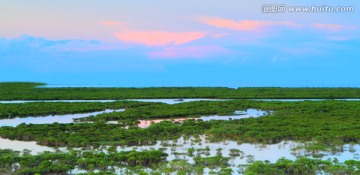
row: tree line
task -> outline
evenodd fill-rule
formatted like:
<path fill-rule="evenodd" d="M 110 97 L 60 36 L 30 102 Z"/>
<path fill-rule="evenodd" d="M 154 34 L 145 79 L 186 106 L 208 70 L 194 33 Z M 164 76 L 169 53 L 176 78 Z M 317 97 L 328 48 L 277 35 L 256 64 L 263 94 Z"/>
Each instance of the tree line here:
<path fill-rule="evenodd" d="M 0 84 L 0 100 L 71 100 L 76 99 L 101 100 L 110 99 L 114 100 L 131 99 L 136 99 L 171 98 L 210 98 L 233 99 L 250 99 L 287 98 L 303 98 L 307 99 L 312 98 L 330 99 L 337 98 L 360 98 L 360 88 L 290 88 L 268 87 L 259 88 L 253 87 L 230 88 L 224 87 L 161 87 L 139 88 L 46 88 L 44 83 L 20 82 L 4 82 Z"/>

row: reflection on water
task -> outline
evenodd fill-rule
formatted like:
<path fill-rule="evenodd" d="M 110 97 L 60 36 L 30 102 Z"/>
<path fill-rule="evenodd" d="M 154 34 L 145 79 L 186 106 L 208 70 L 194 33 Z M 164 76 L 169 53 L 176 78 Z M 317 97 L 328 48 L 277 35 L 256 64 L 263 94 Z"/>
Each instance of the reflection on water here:
<path fill-rule="evenodd" d="M 22 123 L 30 124 L 51 124 L 55 122 L 62 123 L 72 123 L 74 118 L 82 118 L 91 116 L 95 116 L 99 114 L 115 112 L 121 112 L 125 109 L 112 110 L 108 109 L 107 110 L 96 112 L 77 114 L 55 115 L 44 116 L 30 117 L 19 118 L 7 119 L 0 119 L 0 127 L 5 126 L 16 126 Z M 249 109 L 245 111 L 235 111 L 235 114 L 239 114 L 241 115 L 225 116 L 216 116 L 218 115 L 210 116 L 203 116 L 199 118 L 187 118 L 165 119 L 142 120 L 140 120 L 138 126 L 144 128 L 149 126 L 154 123 L 156 123 L 167 120 L 168 121 L 178 122 L 182 122 L 187 119 L 201 119 L 205 121 L 214 120 L 224 120 L 237 119 L 264 116 L 268 112 L 255 109 Z M 107 123 L 113 124 L 118 122 L 117 121 L 111 121 Z"/>
<path fill-rule="evenodd" d="M 291 141 L 285 141 L 275 144 L 250 144 L 246 143 L 240 144 L 234 141 L 209 142 L 206 137 L 201 135 L 201 136 L 188 138 L 182 137 L 178 139 L 172 140 L 158 141 L 155 145 L 149 146 L 132 146 L 128 147 L 124 146 L 118 146 L 116 151 L 127 151 L 136 150 L 138 151 L 156 149 L 156 150 L 161 149 L 168 154 L 167 161 L 178 160 L 185 160 L 190 163 L 194 164 L 194 157 L 198 156 L 205 157 L 220 155 L 226 157 L 230 157 L 229 164 L 236 175 L 238 169 L 237 165 L 242 164 L 247 164 L 257 160 L 275 162 L 280 158 L 285 158 L 295 160 L 297 156 L 306 156 L 311 158 L 311 155 L 306 154 L 310 151 L 302 150 L 295 150 L 293 149 L 304 144 Z M 31 150 L 32 155 L 45 151 L 56 151 L 52 148 L 38 145 L 34 142 L 14 141 L 0 138 L 0 149 L 11 149 L 17 151 L 22 151 L 25 149 Z M 341 162 L 351 159 L 359 159 L 359 155 L 360 145 L 350 145 L 348 144 L 343 146 L 343 149 L 335 154 L 327 152 L 324 152 L 323 160 L 337 158 Z M 106 153 L 108 146 L 104 146 L 94 151 L 102 151 Z M 231 152 L 235 149 L 240 152 L 238 155 L 232 155 Z M 194 152 L 191 156 L 188 152 L 190 148 L 194 148 Z M 61 148 L 61 151 L 66 151 L 66 148 Z M 81 170 L 74 170 L 71 172 L 76 172 Z M 119 172 L 118 174 L 123 174 Z"/>
<path fill-rule="evenodd" d="M 51 124 L 55 122 L 62 123 L 72 123 L 74 118 L 80 118 L 87 117 L 92 115 L 94 116 L 100 114 L 114 112 L 121 112 L 125 110 L 123 109 L 113 110 L 107 109 L 103 111 L 101 111 L 88 113 L 76 114 L 56 115 L 43 116 L 31 117 L 20 118 L 8 119 L 1 119 L 0 122 L 0 126 L 16 126 L 22 123 L 31 124 L 29 123 L 36 124 Z"/>
<path fill-rule="evenodd" d="M 116 148 L 119 151 L 144 150 L 164 148 L 165 153 L 169 154 L 167 160 L 169 161 L 179 159 L 184 159 L 189 161 L 189 163 L 194 163 L 193 156 L 188 156 L 188 148 L 195 148 L 194 156 L 199 155 L 202 157 L 216 156 L 219 148 L 221 148 L 221 155 L 225 157 L 232 157 L 230 154 L 230 149 L 239 149 L 243 154 L 239 156 L 233 156 L 232 163 L 237 165 L 240 164 L 246 164 L 251 155 L 254 159 L 252 160 L 259 160 L 263 161 L 268 160 L 271 162 L 275 162 L 282 157 L 293 160 L 300 156 L 313 157 L 305 150 L 300 150 L 294 151 L 293 149 L 304 143 L 289 141 L 285 141 L 275 144 L 252 144 L 246 143 L 240 144 L 234 141 L 225 140 L 225 141 L 212 143 L 205 139 L 205 135 L 198 138 L 191 138 L 185 139 L 182 137 L 176 140 L 158 141 L 156 145 L 150 146 L 143 146 L 121 147 Z M 330 158 L 337 158 L 341 162 L 351 159 L 359 159 L 360 145 L 352 145 L 346 144 L 341 151 L 334 154 L 330 152 L 324 152 L 324 156 L 320 158 L 324 160 Z M 208 147 L 211 150 L 207 151 L 203 151 Z"/>
<path fill-rule="evenodd" d="M 291 149 L 297 146 L 299 144 L 295 142 L 281 142 L 277 144 L 268 145 L 254 144 L 239 144 L 234 141 L 224 141 L 216 143 L 211 143 L 206 140 L 204 136 L 200 136 L 200 141 L 195 141 L 195 138 L 185 139 L 182 137 L 174 141 L 158 141 L 156 145 L 150 146 L 142 146 L 122 147 L 118 147 L 117 151 L 129 151 L 135 149 L 140 151 L 143 150 L 165 148 L 163 151 L 169 155 L 167 159 L 169 161 L 179 159 L 187 159 L 189 163 L 194 163 L 193 157 L 197 155 L 201 155 L 201 157 L 208 157 L 217 155 L 217 149 L 221 148 L 221 155 L 225 157 L 230 157 L 230 149 L 237 149 L 243 152 L 243 156 L 236 157 L 235 156 L 233 160 L 234 164 L 246 164 L 247 159 L 247 155 L 252 155 L 255 160 L 268 160 L 274 162 L 283 157 L 290 159 L 295 159 L 296 157 L 291 153 Z M 188 148 L 195 148 L 194 156 L 188 156 Z M 211 151 L 203 151 L 208 147 Z"/>
<path fill-rule="evenodd" d="M 174 104 L 186 102 L 201 101 L 226 101 L 230 99 L 122 99 L 120 100 L 20 100 L 4 101 L 0 101 L 0 103 L 7 104 L 19 104 L 23 103 L 42 102 L 85 102 L 100 102 L 102 103 L 120 101 L 129 101 L 148 102 L 157 102 L 169 104 Z"/>
<path fill-rule="evenodd" d="M 143 128 L 149 127 L 150 125 L 154 123 L 158 123 L 162 121 L 182 122 L 188 119 L 193 119 L 197 120 L 200 119 L 204 121 L 217 120 L 221 120 L 240 119 L 252 117 L 258 117 L 267 115 L 269 112 L 271 115 L 271 112 L 261 111 L 263 110 L 252 109 L 248 109 L 245 111 L 236 111 L 233 113 L 237 115 L 227 116 L 220 116 L 216 115 L 210 116 L 202 116 L 198 118 L 183 118 L 167 119 L 163 119 L 143 120 L 138 120 L 141 122 L 136 126 Z M 108 122 L 113 124 L 118 123 L 115 121 L 111 121 L 113 122 Z"/>
<path fill-rule="evenodd" d="M 240 115 L 224 116 L 220 116 L 216 115 L 210 116 L 203 116 L 199 118 L 205 121 L 218 120 L 222 120 L 239 119 L 254 117 L 257 117 L 264 116 L 268 114 L 268 112 L 256 109 L 248 109 L 245 111 L 235 111 L 234 114 L 238 114 Z"/>
<path fill-rule="evenodd" d="M 194 99 L 190 99 L 184 98 L 186 99 L 129 99 L 109 100 L 18 100 L 4 101 L 0 101 L 0 103 L 7 104 L 16 103 L 20 103 L 41 102 L 100 102 L 104 103 L 107 102 L 124 101 L 128 100 L 129 101 L 150 102 L 157 102 L 169 104 L 174 104 L 186 102 L 203 101 L 223 101 L 236 100 L 234 99 L 210 99 L 204 98 Z M 344 101 L 360 101 L 360 99 L 356 98 L 354 99 L 244 99 L 246 100 L 267 101 L 271 101 L 290 102 L 313 101 L 337 100 Z"/>
<path fill-rule="evenodd" d="M 50 147 L 45 146 L 37 145 L 35 141 L 31 141 L 29 142 L 13 140 L 6 139 L 0 138 L 0 149 L 10 149 L 16 151 L 22 151 L 25 149 L 30 150 L 31 152 L 31 154 L 35 154 L 46 151 L 55 151 L 55 149 Z"/>
<path fill-rule="evenodd" d="M 159 141 L 155 146 L 144 146 L 122 147 L 117 148 L 118 151 L 123 151 L 138 150 L 138 151 L 154 149 L 161 149 L 170 156 L 166 157 L 168 161 L 177 160 L 184 160 L 190 163 L 195 163 L 193 158 L 197 156 L 206 157 L 215 156 L 219 154 L 225 157 L 230 157 L 229 163 L 230 167 L 234 171 L 233 174 L 240 174 L 238 165 L 251 163 L 258 160 L 263 161 L 267 160 L 273 163 L 277 161 L 278 159 L 283 158 L 294 160 L 299 156 L 306 156 L 311 158 L 311 154 L 310 156 L 306 154 L 309 151 L 303 150 L 292 151 L 292 150 L 303 143 L 288 141 L 283 141 L 277 144 L 239 144 L 234 141 L 225 141 L 214 143 L 207 141 L 203 135 L 198 138 L 183 139 L 185 137 L 180 137 L 179 139 L 172 141 Z M 360 145 L 347 145 L 349 144 L 343 146 L 343 152 L 338 152 L 337 154 L 327 153 L 320 159 L 324 160 L 336 158 L 341 162 L 351 159 L 359 159 L 359 153 Z M 193 147 L 195 151 L 191 157 L 188 153 L 188 149 Z M 231 152 L 232 148 L 237 150 L 241 153 L 234 156 Z M 207 167 L 204 174 L 208 174 L 209 170 Z M 120 172 L 116 174 L 121 174 Z"/>
<path fill-rule="evenodd" d="M 13 100 L 11 101 L 0 101 L 0 103 L 7 104 L 17 104 L 26 103 L 43 102 L 67 102 L 71 103 L 76 102 L 105 102 L 103 103 L 108 102 L 114 102 L 117 100 Z"/>
<path fill-rule="evenodd" d="M 176 104 L 186 102 L 203 101 L 227 101 L 231 99 L 209 99 L 203 98 L 205 99 L 126 99 L 131 101 L 148 102 L 157 102 L 169 104 Z"/>

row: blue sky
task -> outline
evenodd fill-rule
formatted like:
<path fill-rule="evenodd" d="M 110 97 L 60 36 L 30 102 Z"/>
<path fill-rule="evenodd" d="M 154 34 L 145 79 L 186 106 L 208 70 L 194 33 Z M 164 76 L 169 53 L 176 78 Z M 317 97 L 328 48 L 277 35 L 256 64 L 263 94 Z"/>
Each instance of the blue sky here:
<path fill-rule="evenodd" d="M 0 1 L 0 71 L 0 81 L 34 81 L 52 84 L 69 85 L 141 87 L 154 86 L 223 86 L 232 87 L 255 86 L 316 87 L 360 87 L 359 71 L 360 59 L 360 40 L 359 1 L 303 1 L 287 0 L 272 2 L 266 1 L 248 2 L 241 0 L 222 1 L 218 0 L 186 0 L 177 2 L 158 0 L 145 2 L 85 0 L 79 0 L 75 2 L 52 2 L 44 0 L 29 1 L 25 0 Z M 261 13 L 261 7 L 265 4 L 275 4 L 276 2 L 288 6 L 320 6 L 327 5 L 332 7 L 349 6 L 355 8 L 354 12 L 333 12 Z"/>

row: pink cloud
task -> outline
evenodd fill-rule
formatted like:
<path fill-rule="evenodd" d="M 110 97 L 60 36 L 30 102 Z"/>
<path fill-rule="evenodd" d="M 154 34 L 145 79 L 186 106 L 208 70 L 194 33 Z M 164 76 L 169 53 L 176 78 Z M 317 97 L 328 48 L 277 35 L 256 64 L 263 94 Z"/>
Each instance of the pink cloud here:
<path fill-rule="evenodd" d="M 103 25 L 108 26 L 106 27 L 122 26 L 126 23 L 122 22 L 108 20 L 103 21 L 99 22 Z"/>
<path fill-rule="evenodd" d="M 273 26 L 288 26 L 295 27 L 300 25 L 294 22 L 290 21 L 269 21 L 249 20 L 245 20 L 238 22 L 233 20 L 220 18 L 216 17 L 206 17 L 200 19 L 203 23 L 214 26 L 233 30 L 248 31 L 259 31 L 266 27 Z"/>
<path fill-rule="evenodd" d="M 151 58 L 156 59 L 171 59 L 190 58 L 196 58 L 198 59 L 215 55 L 219 54 L 223 54 L 228 52 L 229 51 L 224 48 L 213 46 L 190 46 L 188 47 L 167 47 L 160 51 L 155 51 L 151 52 L 148 54 Z"/>
<path fill-rule="evenodd" d="M 207 33 L 199 32 L 175 32 L 153 31 L 145 32 L 139 31 L 134 31 L 136 32 L 118 33 L 115 34 L 117 38 L 118 39 L 126 43 L 143 44 L 143 45 L 152 46 L 157 46 L 176 45 L 180 45 L 200 39 L 205 37 Z"/>
<path fill-rule="evenodd" d="M 228 35 L 227 33 L 224 33 L 220 34 L 215 34 L 211 36 L 214 38 L 219 38 L 224 37 Z"/>
<path fill-rule="evenodd" d="M 316 23 L 318 24 L 314 24 L 311 26 L 317 29 L 324 30 L 326 30 L 330 32 L 334 32 L 346 30 L 355 30 L 358 28 L 355 26 L 350 26 L 334 24 L 326 24 Z"/>

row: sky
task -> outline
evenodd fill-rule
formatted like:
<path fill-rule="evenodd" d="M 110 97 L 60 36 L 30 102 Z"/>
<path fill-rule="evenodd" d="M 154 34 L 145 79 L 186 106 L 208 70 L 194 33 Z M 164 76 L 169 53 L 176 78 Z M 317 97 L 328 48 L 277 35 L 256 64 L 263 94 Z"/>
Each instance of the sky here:
<path fill-rule="evenodd" d="M 305 0 L 260 0 L 256 1 L 234 0 L 184 0 L 180 1 L 158 0 L 146 1 L 102 0 L 51 1 L 47 0 L 10 0 L 0 2 L 0 82 L 21 81 L 42 82 L 55 86 L 102 86 L 133 87 L 178 86 L 251 87 L 360 87 L 360 28 L 360 1 L 356 0 L 319 0 L 315 1 Z M 316 11 L 308 12 L 292 12 L 293 8 L 309 8 Z M 324 8 L 332 8 L 336 11 L 329 12 Z M 335 9 L 345 10 L 351 10 L 339 12 Z"/>

